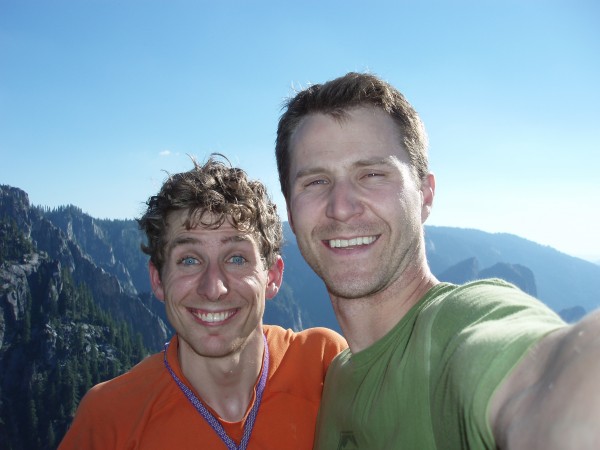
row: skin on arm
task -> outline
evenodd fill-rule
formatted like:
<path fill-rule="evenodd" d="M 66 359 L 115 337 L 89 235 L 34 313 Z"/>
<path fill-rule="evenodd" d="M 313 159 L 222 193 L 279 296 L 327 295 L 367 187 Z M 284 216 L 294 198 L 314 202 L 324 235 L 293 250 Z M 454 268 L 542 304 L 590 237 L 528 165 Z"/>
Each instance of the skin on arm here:
<path fill-rule="evenodd" d="M 585 449 L 600 449 L 600 310 L 589 314 L 576 324 L 554 332 L 543 338 L 526 356 L 494 395 L 490 408 L 490 421 L 498 447 L 502 449 L 542 449 L 546 450 Z"/>

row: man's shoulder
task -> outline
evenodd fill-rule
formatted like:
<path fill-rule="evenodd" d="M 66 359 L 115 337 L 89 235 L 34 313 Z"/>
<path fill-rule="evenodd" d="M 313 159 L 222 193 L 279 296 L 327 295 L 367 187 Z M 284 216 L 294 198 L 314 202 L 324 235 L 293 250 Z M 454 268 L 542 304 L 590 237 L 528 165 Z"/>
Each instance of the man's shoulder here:
<path fill-rule="evenodd" d="M 137 396 L 142 396 L 143 393 L 156 388 L 157 383 L 163 374 L 164 370 L 162 363 L 163 357 L 162 353 L 158 353 L 147 357 L 128 371 L 112 379 L 100 383 L 92 387 L 88 392 L 84 398 L 87 403 L 102 403 L 111 404 L 115 401 L 122 402 L 125 398 L 130 400 Z"/>
<path fill-rule="evenodd" d="M 526 293 L 513 284 L 501 279 L 491 278 L 472 281 L 459 285 L 448 283 L 441 283 L 434 287 L 427 296 L 423 306 L 427 308 L 438 307 L 446 310 L 456 308 L 461 310 L 466 309 L 474 311 L 480 308 L 516 307 L 524 308 L 548 309 L 540 300 Z"/>
<path fill-rule="evenodd" d="M 502 336 L 510 340 L 523 333 L 530 330 L 553 328 L 564 324 L 560 317 L 546 305 L 508 282 L 497 279 L 485 279 L 458 285 L 443 283 L 436 286 L 421 305 L 414 319 L 416 323 L 412 328 L 413 332 L 423 333 L 430 338 L 443 342 L 456 341 L 461 337 L 473 341 L 472 336 L 482 336 L 482 341 L 489 341 L 492 333 L 495 340 Z"/>
<path fill-rule="evenodd" d="M 61 448 L 87 448 L 94 442 L 94 448 L 125 448 L 125 445 L 117 444 L 121 438 L 129 438 L 129 434 L 146 414 L 169 403 L 171 398 L 175 397 L 169 389 L 165 389 L 169 377 L 164 368 L 162 353 L 157 353 L 146 358 L 127 372 L 112 379 L 98 384 L 91 388 L 82 399 L 79 405 L 70 429 L 66 436 Z"/>
<path fill-rule="evenodd" d="M 270 392 L 283 392 L 287 394 L 282 399 L 292 396 L 298 398 L 303 398 L 302 402 L 309 401 L 316 408 L 320 400 L 322 387 L 326 372 L 332 361 L 347 345 L 343 337 L 331 330 L 323 328 L 313 328 L 300 331 L 286 330 L 278 326 L 264 326 L 270 353 L 270 363 L 269 368 L 270 376 L 268 385 Z"/>
<path fill-rule="evenodd" d="M 346 340 L 339 334 L 332 330 L 320 327 L 297 331 L 282 328 L 274 325 L 265 325 L 264 328 L 272 358 L 274 371 L 281 364 L 289 364 L 293 366 L 318 368 L 323 374 L 331 362 L 341 351 L 347 348 Z"/>
<path fill-rule="evenodd" d="M 332 346 L 341 349 L 347 348 L 347 343 L 343 336 L 331 329 L 323 327 L 316 327 L 305 329 L 300 331 L 296 331 L 289 329 L 285 329 L 277 325 L 264 325 L 265 333 L 269 342 L 275 342 L 289 346 L 303 345 L 314 346 L 323 346 L 328 347 Z"/>

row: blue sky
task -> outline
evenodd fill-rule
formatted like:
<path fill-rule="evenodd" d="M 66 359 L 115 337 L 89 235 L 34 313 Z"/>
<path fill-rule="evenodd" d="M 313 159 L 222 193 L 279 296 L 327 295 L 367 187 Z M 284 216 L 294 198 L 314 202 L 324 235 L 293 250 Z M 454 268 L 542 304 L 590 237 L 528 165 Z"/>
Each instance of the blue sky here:
<path fill-rule="evenodd" d="M 600 240 L 597 235 L 600 213 L 600 3 L 594 0 L 360 1 L 354 0 L 254 1 L 56 0 L 50 1 L 0 0 L 0 182 L 26 190 L 33 205 L 52 206 L 74 204 L 96 218 L 133 218 L 140 215 L 145 200 L 159 189 L 166 173 L 190 169 L 188 153 L 202 159 L 212 152 L 220 152 L 267 184 L 282 211 L 286 211 L 279 189 L 273 153 L 276 125 L 284 99 L 299 87 L 328 80 L 350 71 L 370 71 L 398 86 L 420 113 L 429 132 L 431 169 L 437 175 L 437 195 L 429 224 L 464 227 L 512 233 L 576 256 L 600 261 Z"/>

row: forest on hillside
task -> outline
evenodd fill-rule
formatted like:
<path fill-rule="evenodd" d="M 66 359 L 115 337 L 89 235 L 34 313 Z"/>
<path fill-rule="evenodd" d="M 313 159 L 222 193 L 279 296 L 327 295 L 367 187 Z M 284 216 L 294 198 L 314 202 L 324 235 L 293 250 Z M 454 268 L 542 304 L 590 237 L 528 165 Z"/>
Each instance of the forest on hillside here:
<path fill-rule="evenodd" d="M 0 353 L 0 441 L 4 450 L 52 449 L 57 447 L 71 421 L 78 403 L 87 390 L 95 384 L 119 375 L 144 358 L 148 353 L 139 334 L 133 336 L 129 325 L 122 321 L 117 321 L 98 306 L 87 286 L 75 282 L 68 270 L 49 263 L 40 265 L 42 270 L 32 271 L 27 280 L 29 289 L 25 290 L 26 298 L 21 299 L 22 310 L 16 317 L 6 313 L 0 318 L 4 344 Z M 0 224 L 0 268 L 5 269 L 15 262 L 27 263 L 27 259 L 35 256 L 30 242 L 11 219 L 1 219 Z"/>

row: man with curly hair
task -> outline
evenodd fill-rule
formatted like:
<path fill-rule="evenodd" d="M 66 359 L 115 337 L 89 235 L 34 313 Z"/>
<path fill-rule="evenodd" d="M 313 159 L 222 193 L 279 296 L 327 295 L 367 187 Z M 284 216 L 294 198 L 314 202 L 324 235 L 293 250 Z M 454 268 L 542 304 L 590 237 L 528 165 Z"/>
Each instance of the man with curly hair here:
<path fill-rule="evenodd" d="M 248 179 L 245 172 L 221 161 L 213 154 L 203 166 L 195 162 L 192 170 L 170 176 L 157 195 L 149 198 L 147 211 L 138 221 L 148 240 L 142 250 L 150 256 L 149 269 L 152 288 L 157 298 L 165 303 L 167 316 L 176 333 L 162 352 L 146 359 L 125 374 L 92 388 L 82 400 L 72 425 L 61 445 L 61 449 L 171 448 L 250 449 L 312 449 L 315 423 L 325 373 L 330 362 L 346 345 L 342 337 L 330 330 L 318 328 L 297 332 L 262 323 L 266 300 L 275 297 L 282 283 L 284 263 L 281 257 L 282 223 L 262 183 Z"/>

